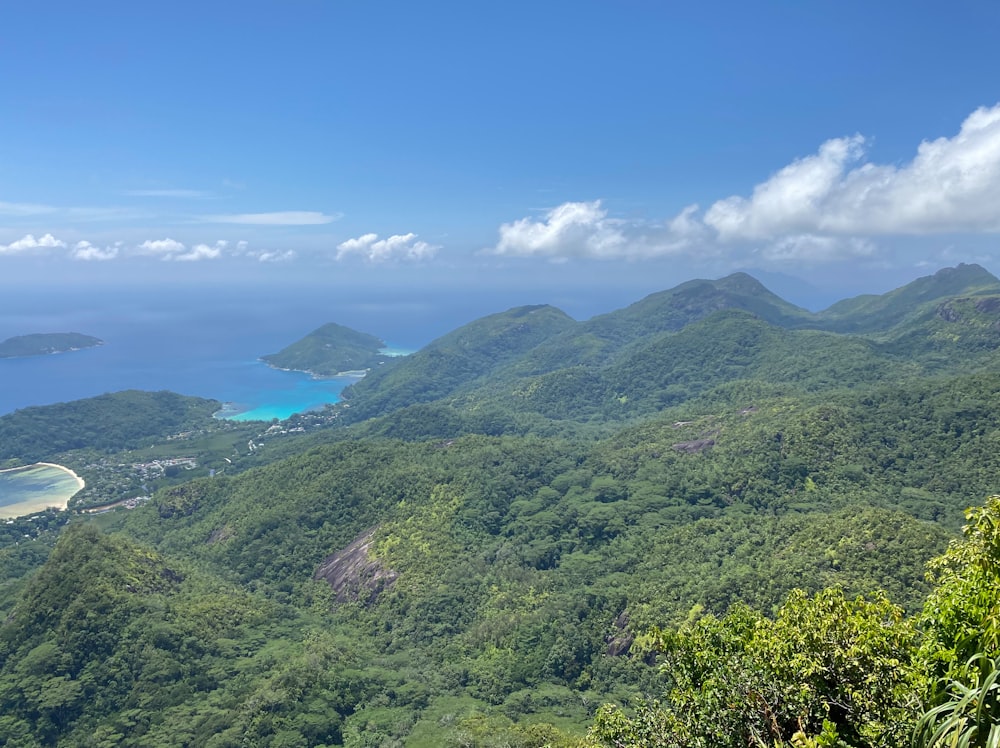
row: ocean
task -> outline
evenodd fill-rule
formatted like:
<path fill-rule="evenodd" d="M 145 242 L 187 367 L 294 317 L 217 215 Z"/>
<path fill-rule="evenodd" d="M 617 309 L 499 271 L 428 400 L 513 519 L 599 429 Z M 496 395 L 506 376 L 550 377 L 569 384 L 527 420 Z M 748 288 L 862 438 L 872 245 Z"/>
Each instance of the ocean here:
<path fill-rule="evenodd" d="M 228 288 L 114 288 L 99 289 L 55 288 L 50 293 L 6 291 L 0 306 L 0 339 L 35 332 L 79 332 L 101 338 L 106 344 L 95 348 L 41 357 L 0 359 L 0 415 L 22 407 L 74 400 L 125 389 L 166 390 L 232 403 L 226 412 L 233 418 L 270 420 L 335 402 L 351 378 L 315 379 L 305 373 L 274 370 L 258 358 L 277 351 L 327 322 L 337 322 L 383 338 L 391 348 L 415 350 L 443 331 L 439 311 L 412 299 L 374 299 L 368 294 L 333 294 L 322 289 Z"/>
<path fill-rule="evenodd" d="M 330 321 L 381 337 L 391 349 L 412 351 L 462 324 L 520 303 L 540 303 L 508 293 L 433 293 L 416 289 L 330 289 L 317 286 L 298 287 L 196 286 L 178 287 L 87 287 L 61 286 L 2 290 L 0 297 L 0 340 L 16 335 L 49 332 L 77 332 L 100 337 L 106 344 L 95 348 L 41 357 L 0 360 L 0 415 L 28 406 L 68 401 L 126 389 L 167 390 L 233 404 L 226 413 L 240 419 L 278 419 L 337 401 L 349 378 L 317 380 L 304 373 L 280 371 L 261 363 L 259 357 L 279 350 Z"/>

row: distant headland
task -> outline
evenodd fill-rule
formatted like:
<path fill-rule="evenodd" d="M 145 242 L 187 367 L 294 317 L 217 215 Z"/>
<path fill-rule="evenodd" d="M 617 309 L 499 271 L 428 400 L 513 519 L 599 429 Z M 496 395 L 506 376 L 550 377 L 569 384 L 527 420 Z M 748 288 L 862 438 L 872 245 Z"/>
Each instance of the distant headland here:
<path fill-rule="evenodd" d="M 331 323 L 323 326 L 277 353 L 263 356 L 262 360 L 274 368 L 306 372 L 318 378 L 339 376 L 363 376 L 366 371 L 385 362 L 392 354 L 384 353 L 385 342 L 379 338 L 335 323 Z"/>
<path fill-rule="evenodd" d="M 74 351 L 101 345 L 105 342 L 95 337 L 73 332 L 69 333 L 42 333 L 17 336 L 9 338 L 0 343 L 0 358 L 11 358 L 46 355 Z"/>

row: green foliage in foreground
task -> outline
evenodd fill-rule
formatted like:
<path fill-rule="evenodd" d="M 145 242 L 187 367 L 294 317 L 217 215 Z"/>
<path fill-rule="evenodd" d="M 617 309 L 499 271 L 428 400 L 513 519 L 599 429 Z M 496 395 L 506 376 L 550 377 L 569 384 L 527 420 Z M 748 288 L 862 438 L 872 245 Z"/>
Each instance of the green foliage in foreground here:
<path fill-rule="evenodd" d="M 845 607 L 859 594 L 874 605 L 882 588 L 906 611 L 916 612 L 930 589 L 922 579 L 925 562 L 946 545 L 949 532 L 930 518 L 949 518 L 1000 471 L 995 376 L 985 375 L 847 395 L 816 403 L 744 384 L 698 404 L 698 411 L 674 410 L 600 441 L 581 443 L 549 438 L 475 435 L 411 443 L 370 438 L 326 444 L 265 467 L 163 489 L 144 507 L 98 519 L 117 534 L 92 537 L 72 526 L 36 579 L 8 579 L 6 610 L 18 599 L 0 666 L 16 727 L 30 746 L 43 734 L 68 744 L 86 745 L 91 735 L 135 735 L 135 745 L 227 744 L 223 736 L 250 731 L 258 745 L 458 745 L 488 724 L 515 744 L 530 745 L 527 727 L 581 736 L 598 703 L 663 691 L 662 675 L 626 652 L 650 625 L 675 626 L 698 609 L 724 622 L 730 606 L 744 600 L 759 621 L 777 620 L 789 590 L 842 586 Z M 331 604 L 331 590 L 311 577 L 324 559 L 370 531 L 368 558 L 397 574 L 394 584 L 376 593 Z M 108 636 L 99 659 L 64 651 L 48 620 L 21 618 L 32 610 L 106 610 Z M 115 698 L 68 700 L 65 722 L 50 726 L 38 720 L 43 681 L 89 695 L 85 670 Z M 184 577 L 162 589 L 129 582 L 129 569 L 146 562 Z M 17 668 L 36 647 L 49 642 L 61 647 L 53 668 L 26 674 Z M 134 679 L 106 683 L 102 662 L 114 663 Z M 212 625 L 197 612 L 210 601 L 241 613 L 233 619 L 210 606 Z M 164 620 L 177 631 L 151 642 L 143 638 Z M 16 559 L 24 571 L 44 557 L 38 553 Z M 62 654 L 84 664 L 80 671 L 64 668 Z M 767 638 L 755 641 L 755 658 L 763 660 Z M 706 438 L 715 443 L 677 448 Z M 746 656 L 747 678 L 756 659 Z"/>
<path fill-rule="evenodd" d="M 722 618 L 704 616 L 673 631 L 654 630 L 641 644 L 659 658 L 660 669 L 670 684 L 660 702 L 638 701 L 630 712 L 608 704 L 600 709 L 590 735 L 597 745 L 659 748 L 809 746 L 840 746 L 844 748 L 890 748 L 912 742 L 914 748 L 993 747 L 1000 738 L 1000 673 L 996 665 L 1000 576 L 1000 496 L 991 496 L 983 508 L 970 510 L 962 541 L 954 542 L 934 564 L 936 585 L 919 616 L 910 619 L 883 597 L 847 599 L 838 589 L 828 589 L 811 596 L 793 592 L 772 619 L 740 604 Z"/>

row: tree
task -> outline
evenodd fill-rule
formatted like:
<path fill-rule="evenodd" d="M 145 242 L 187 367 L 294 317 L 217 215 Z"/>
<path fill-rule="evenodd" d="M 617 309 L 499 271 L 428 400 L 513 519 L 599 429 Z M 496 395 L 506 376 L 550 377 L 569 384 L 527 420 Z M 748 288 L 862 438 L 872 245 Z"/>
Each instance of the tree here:
<path fill-rule="evenodd" d="M 653 632 L 643 644 L 661 660 L 660 669 L 673 683 L 661 704 L 642 703 L 631 718 L 620 708 L 606 707 L 599 712 L 591 734 L 603 746 L 731 747 L 793 745 L 842 745 L 889 748 L 903 744 L 915 714 L 906 673 L 915 644 L 915 630 L 903 617 L 903 611 L 881 595 L 847 599 L 839 589 L 826 589 L 811 597 L 799 590 L 791 593 L 773 620 L 743 605 L 734 606 L 722 619 L 707 615 L 673 632 Z"/>

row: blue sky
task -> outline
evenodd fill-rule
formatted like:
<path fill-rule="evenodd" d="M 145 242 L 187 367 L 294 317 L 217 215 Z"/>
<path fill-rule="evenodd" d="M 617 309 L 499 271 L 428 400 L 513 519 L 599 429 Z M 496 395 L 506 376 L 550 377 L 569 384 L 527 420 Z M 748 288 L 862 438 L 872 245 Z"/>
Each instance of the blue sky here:
<path fill-rule="evenodd" d="M 448 286 L 601 286 L 651 291 L 688 279 L 749 269 L 782 291 L 799 278 L 821 298 L 888 289 L 912 278 L 964 260 L 1000 273 L 1000 6 L 995 2 L 560 2 L 181 2 L 8 3 L 0 14 L 0 283 L 204 281 Z"/>

